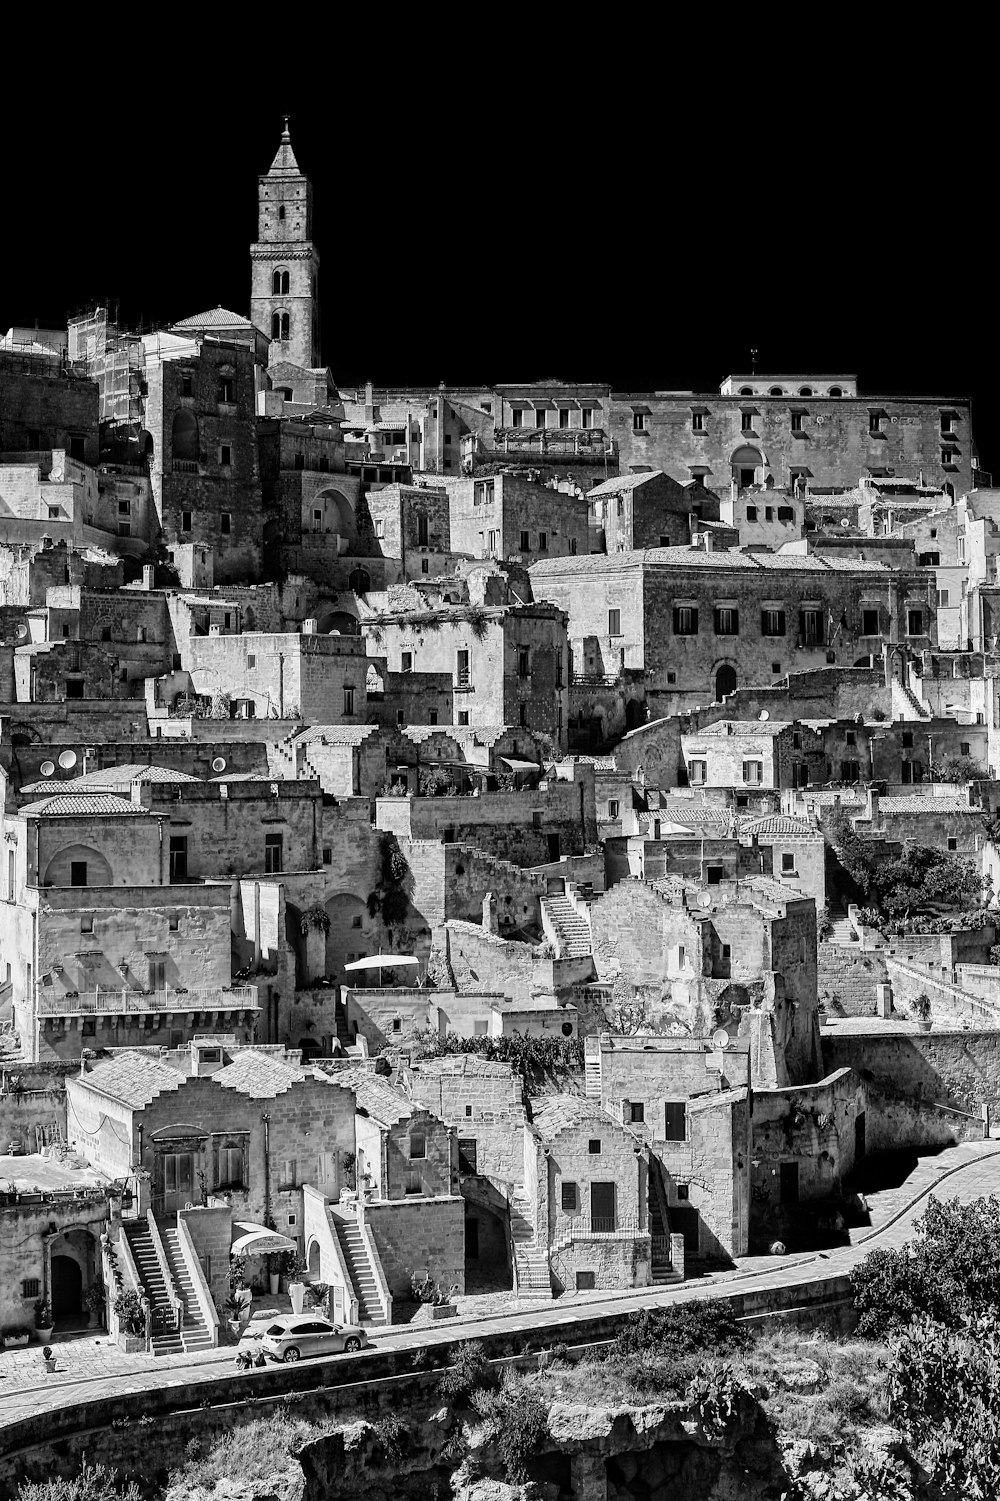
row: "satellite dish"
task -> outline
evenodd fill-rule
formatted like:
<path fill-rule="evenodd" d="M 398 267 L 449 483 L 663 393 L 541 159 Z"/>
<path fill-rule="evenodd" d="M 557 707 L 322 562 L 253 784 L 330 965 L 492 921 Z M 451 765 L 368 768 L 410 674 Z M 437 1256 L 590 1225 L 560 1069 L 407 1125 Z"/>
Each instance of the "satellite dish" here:
<path fill-rule="evenodd" d="M 758 716 L 759 722 L 767 722 L 770 716 L 768 710 L 762 709 Z"/>
<path fill-rule="evenodd" d="M 840 523 L 843 528 L 847 528 L 850 523 L 848 518 L 842 518 Z"/>
<path fill-rule="evenodd" d="M 45 760 L 41 765 L 39 769 L 42 776 L 46 777 L 50 777 L 54 774 L 55 768 L 55 764 L 50 760 Z"/>
<path fill-rule="evenodd" d="M 706 908 L 712 906 L 712 896 L 707 892 L 702 892 L 698 894 L 698 903 L 701 907 Z"/>
<path fill-rule="evenodd" d="M 22 622 L 17 627 L 17 638 L 22 639 L 26 638 L 28 634 L 28 628 L 26 624 Z"/>
<path fill-rule="evenodd" d="M 729 1042 L 729 1035 L 727 1031 L 720 1028 L 715 1031 L 712 1036 L 712 1043 L 714 1049 L 721 1050 L 725 1050 Z"/>
<path fill-rule="evenodd" d="M 212 762 L 212 770 L 218 773 L 223 772 L 226 768 L 226 759 L 220 756 L 216 756 Z"/>
<path fill-rule="evenodd" d="M 75 752 L 71 750 L 66 750 L 59 755 L 58 760 L 59 767 L 65 770 L 71 770 L 77 764 L 77 756 Z"/>

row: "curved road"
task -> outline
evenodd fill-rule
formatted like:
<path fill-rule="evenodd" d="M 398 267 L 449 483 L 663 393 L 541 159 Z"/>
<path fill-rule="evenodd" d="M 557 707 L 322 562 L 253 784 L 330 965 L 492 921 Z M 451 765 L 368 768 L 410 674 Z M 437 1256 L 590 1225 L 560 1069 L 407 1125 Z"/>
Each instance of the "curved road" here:
<path fill-rule="evenodd" d="M 851 1245 L 776 1261 L 769 1257 L 745 1258 L 735 1269 L 681 1284 L 554 1301 L 530 1299 L 502 1312 L 414 1328 L 406 1325 L 374 1330 L 373 1349 L 415 1349 L 453 1340 L 459 1332 L 471 1339 L 559 1324 L 566 1326 L 566 1343 L 572 1343 L 573 1324 L 595 1316 L 704 1298 L 731 1291 L 762 1292 L 842 1277 L 874 1246 L 898 1246 L 907 1241 L 930 1193 L 967 1202 L 984 1195 L 1000 1194 L 1000 1140 L 963 1144 L 922 1160 L 904 1184 L 871 1198 L 873 1226 L 851 1232 Z M 103 1336 L 56 1345 L 59 1367 L 55 1374 L 42 1375 L 39 1347 L 0 1353 L 0 1426 L 49 1410 L 62 1409 L 96 1396 L 126 1395 L 226 1376 L 233 1368 L 233 1346 L 173 1357 L 125 1356 Z M 337 1364 L 358 1358 L 344 1355 Z"/>

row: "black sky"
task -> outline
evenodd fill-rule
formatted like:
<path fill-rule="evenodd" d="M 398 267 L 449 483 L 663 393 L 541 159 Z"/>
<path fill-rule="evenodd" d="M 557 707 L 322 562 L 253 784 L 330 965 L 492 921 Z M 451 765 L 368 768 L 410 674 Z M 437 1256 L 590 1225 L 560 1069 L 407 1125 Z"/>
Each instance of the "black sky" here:
<path fill-rule="evenodd" d="M 859 36 L 801 36 L 801 49 L 721 39 L 726 12 L 700 14 L 685 33 L 639 32 L 636 12 L 616 37 L 611 16 L 592 26 L 577 11 L 575 51 L 560 47 L 551 29 L 484 51 L 483 35 L 452 33 L 448 52 L 373 46 L 349 59 L 342 44 L 327 87 L 314 86 L 322 66 L 287 69 L 291 81 L 167 77 L 79 90 L 65 113 L 41 107 L 35 79 L 12 77 L 0 102 L 6 152 L 4 262 L 13 272 L 0 279 L 0 324 L 63 324 L 68 313 L 98 299 L 117 302 L 124 323 L 165 323 L 220 303 L 246 313 L 258 174 L 269 167 L 287 110 L 298 161 L 314 182 L 325 358 L 344 389 L 368 378 L 383 384 L 561 379 L 609 381 L 617 388 L 713 389 L 728 372 L 746 369 L 754 346 L 760 371 L 857 372 L 865 390 L 971 394 L 982 462 L 1000 473 L 1000 421 L 993 409 L 996 330 L 994 177 L 988 82 L 953 71 L 942 85 L 940 35 L 927 36 L 923 54 L 892 25 L 877 36 L 859 14 L 844 12 L 837 27 Z M 402 34 L 412 38 L 419 12 L 403 12 Z M 297 45 L 326 52 L 306 28 Z"/>

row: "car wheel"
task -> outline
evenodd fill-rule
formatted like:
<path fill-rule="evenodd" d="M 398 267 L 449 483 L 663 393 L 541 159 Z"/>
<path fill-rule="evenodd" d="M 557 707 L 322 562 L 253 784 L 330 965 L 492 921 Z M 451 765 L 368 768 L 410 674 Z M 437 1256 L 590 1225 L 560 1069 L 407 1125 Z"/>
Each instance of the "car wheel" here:
<path fill-rule="evenodd" d="M 345 1352 L 352 1353 L 358 1351 L 361 1347 L 359 1338 L 354 1337 L 350 1337 L 345 1342 L 344 1348 Z"/>
<path fill-rule="evenodd" d="M 283 1356 L 284 1363 L 293 1363 L 298 1361 L 300 1357 L 300 1349 L 296 1346 L 292 1345 L 285 1350 Z"/>

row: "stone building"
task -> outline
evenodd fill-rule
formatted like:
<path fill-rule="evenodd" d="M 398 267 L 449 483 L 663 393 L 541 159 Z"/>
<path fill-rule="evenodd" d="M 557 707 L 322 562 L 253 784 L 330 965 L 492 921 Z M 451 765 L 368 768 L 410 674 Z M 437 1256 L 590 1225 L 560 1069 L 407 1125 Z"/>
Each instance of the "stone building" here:
<path fill-rule="evenodd" d="M 760 875 L 702 887 L 674 876 L 650 883 L 623 879 L 591 904 L 592 955 L 600 980 L 610 983 L 619 978 L 636 993 L 644 1011 L 643 1028 L 661 1033 L 679 1027 L 695 1037 L 707 1037 L 720 1027 L 750 1040 L 754 1085 L 814 1080 L 819 1068 L 816 960 L 816 910 L 813 900 Z"/>
<path fill-rule="evenodd" d="M 661 468 L 676 478 L 695 477 L 717 493 L 760 490 L 759 503 L 801 490 L 845 490 L 855 488 L 863 476 L 900 475 L 914 480 L 920 475 L 954 495 L 972 489 L 978 459 L 971 428 L 971 405 L 968 397 L 858 394 L 855 376 L 783 373 L 778 375 L 731 375 L 722 382 L 718 393 L 612 392 L 607 422 L 611 438 L 618 444 L 622 471 Z"/>
<path fill-rule="evenodd" d="M 191 332 L 183 335 L 162 333 L 145 336 L 144 440 L 156 513 L 167 549 L 196 547 L 213 554 L 216 578 L 254 580 L 260 576 L 262 540 L 262 497 L 254 413 L 258 374 L 254 329 L 243 319 L 245 337 L 227 342 L 211 337 L 212 315 L 190 320 Z M 236 316 L 219 308 L 225 332 Z"/>
<path fill-rule="evenodd" d="M 686 546 L 691 538 L 691 515 L 707 520 L 720 520 L 719 502 L 716 497 L 699 485 L 682 484 L 660 470 L 648 470 L 607 480 L 587 493 L 595 544 L 588 550 L 613 554 L 653 547 Z"/>
<path fill-rule="evenodd" d="M 527 563 L 534 557 L 583 555 L 589 552 L 588 497 L 563 492 L 512 473 L 497 473 L 488 477 L 460 480 L 448 484 L 451 543 L 453 550 L 476 558 L 519 559 Z"/>
<path fill-rule="evenodd" d="M 323 1070 L 333 1081 L 353 1090 L 357 1103 L 356 1136 L 356 1180 L 378 1199 L 395 1200 L 416 1196 L 449 1196 L 458 1184 L 458 1152 L 455 1129 L 369 1068 L 348 1064 L 323 1065 Z"/>
<path fill-rule="evenodd" d="M 239 634 L 212 634 L 190 640 L 188 658 L 192 691 L 212 699 L 224 693 L 251 718 L 304 719 L 309 722 L 360 724 L 365 720 L 369 656 L 365 640 L 356 636 L 322 635 L 304 627 L 302 634 L 287 632 L 246 632 Z"/>
<path fill-rule="evenodd" d="M 82 365 L 48 359 L 37 360 L 4 348 L 0 353 L 0 453 L 18 456 L 27 461 L 29 456 L 61 449 L 72 460 L 95 467 L 99 460 L 98 414 L 99 394 L 97 384 L 88 377 Z"/>
<path fill-rule="evenodd" d="M 807 726 L 774 720 L 760 721 L 736 721 L 725 719 L 681 735 L 684 776 L 679 781 L 694 788 L 724 788 L 733 790 L 736 806 L 748 806 L 749 798 L 760 791 L 772 791 L 785 787 L 800 787 L 826 780 L 826 761 L 822 734 Z"/>
<path fill-rule="evenodd" d="M 258 239 L 251 247 L 251 317 L 255 326 L 270 339 L 268 364 L 287 363 L 301 370 L 314 370 L 320 366 L 320 308 L 318 292 L 319 252 L 312 239 L 312 185 L 299 169 L 291 144 L 286 120 L 279 147 L 268 173 L 258 179 Z"/>
<path fill-rule="evenodd" d="M 892 570 L 880 564 L 680 547 L 535 563 L 530 570 L 535 598 L 550 600 L 567 612 L 574 682 L 643 673 L 647 705 L 659 717 L 724 698 L 744 683 L 769 683 L 781 675 L 827 665 L 868 665 L 886 642 L 917 654 L 936 641 L 936 601 L 933 577 L 919 570 Z"/>

